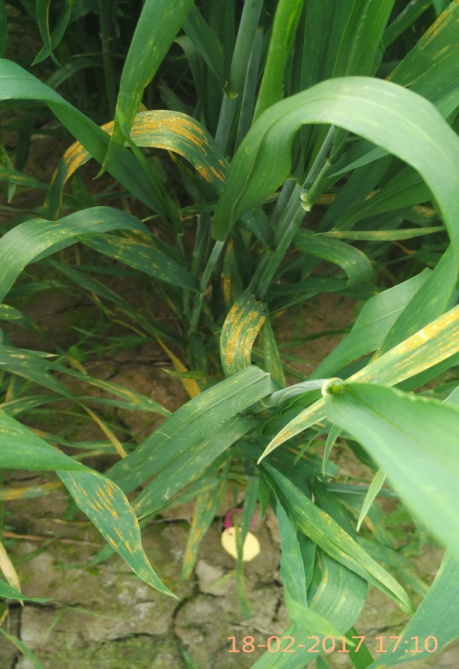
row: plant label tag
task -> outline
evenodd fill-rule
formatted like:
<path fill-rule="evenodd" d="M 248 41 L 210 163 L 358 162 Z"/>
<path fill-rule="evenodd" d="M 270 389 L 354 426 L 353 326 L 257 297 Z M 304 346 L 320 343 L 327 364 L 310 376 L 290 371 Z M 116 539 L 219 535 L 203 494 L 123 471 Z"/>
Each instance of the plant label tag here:
<path fill-rule="evenodd" d="M 234 558 L 238 559 L 237 546 L 237 528 L 233 526 L 225 529 L 221 536 L 221 543 L 224 550 Z M 259 541 L 255 535 L 248 531 L 243 545 L 242 554 L 242 561 L 252 561 L 260 552 L 260 546 Z"/>

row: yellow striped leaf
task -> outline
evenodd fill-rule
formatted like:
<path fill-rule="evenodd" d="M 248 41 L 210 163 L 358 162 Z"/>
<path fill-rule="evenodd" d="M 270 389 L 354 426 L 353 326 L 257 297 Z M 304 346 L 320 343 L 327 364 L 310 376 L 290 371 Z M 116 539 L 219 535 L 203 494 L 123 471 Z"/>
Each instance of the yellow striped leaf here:
<path fill-rule="evenodd" d="M 216 146 L 214 140 L 204 127 L 194 119 L 182 113 L 165 110 L 155 110 L 137 113 L 129 137 L 137 146 L 161 149 L 181 155 L 191 163 L 203 180 L 210 184 L 217 192 L 221 191 L 226 178 L 226 161 Z M 50 216 L 57 217 L 62 203 L 64 186 L 77 169 L 90 160 L 92 156 L 80 142 L 76 142 L 67 149 L 54 173 L 46 203 Z M 111 136 L 114 130 L 114 121 L 101 125 L 101 129 Z"/>
<path fill-rule="evenodd" d="M 238 299 L 230 310 L 223 325 L 220 341 L 220 351 L 222 363 L 226 376 L 230 376 L 251 365 L 251 353 L 254 342 L 264 322 L 266 317 L 263 305 L 248 294 L 244 294 Z"/>

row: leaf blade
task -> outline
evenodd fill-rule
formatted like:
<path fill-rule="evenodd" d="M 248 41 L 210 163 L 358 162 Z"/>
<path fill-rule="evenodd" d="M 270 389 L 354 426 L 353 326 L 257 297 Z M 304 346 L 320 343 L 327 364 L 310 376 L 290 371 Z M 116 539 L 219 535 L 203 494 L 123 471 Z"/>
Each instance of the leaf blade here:
<path fill-rule="evenodd" d="M 290 516 L 301 531 L 319 546 L 331 557 L 380 589 L 395 600 L 402 609 L 410 613 L 414 610 L 406 593 L 393 577 L 378 565 L 352 538 L 348 533 L 344 530 L 326 513 L 320 509 L 286 477 L 273 467 L 264 462 L 263 467 L 273 482 L 276 493 L 289 511 Z"/>
<path fill-rule="evenodd" d="M 220 338 L 220 352 L 222 364 L 225 374 L 229 376 L 251 365 L 251 353 L 254 342 L 266 318 L 265 312 L 262 304 L 254 299 L 250 294 L 245 294 L 237 299 L 225 318 Z"/>
<path fill-rule="evenodd" d="M 414 515 L 421 518 L 436 537 L 459 557 L 459 502 L 457 496 L 457 481 L 459 477 L 459 457 L 456 450 L 459 439 L 459 410 L 453 405 L 442 403 L 436 400 L 407 394 L 395 389 L 371 384 L 345 383 L 336 387 L 337 393 L 331 387 L 326 399 L 328 418 L 354 436 L 364 447 L 386 473 L 391 484 Z"/>
<path fill-rule="evenodd" d="M 455 195 L 455 183 L 459 182 L 459 139 L 443 119 L 433 105 L 420 96 L 389 82 L 363 77 L 348 77 L 324 82 L 278 103 L 265 112 L 254 125 L 237 151 L 228 174 L 228 181 L 216 209 L 213 230 L 214 237 L 223 240 L 227 238 L 234 222 L 246 211 L 274 191 L 288 175 L 290 164 L 290 149 L 295 135 L 300 126 L 306 123 L 331 123 L 356 133 L 399 157 L 417 170 L 434 194 L 454 247 L 456 267 L 459 259 L 459 232 L 455 223 L 459 214 L 459 204 Z"/>
<path fill-rule="evenodd" d="M 59 476 L 71 494 L 77 504 L 99 530 L 110 545 L 114 548 L 130 567 L 143 581 L 163 594 L 176 597 L 164 584 L 153 569 L 142 547 L 140 530 L 137 518 L 125 495 L 112 481 L 95 472 L 83 472 L 73 473 L 59 471 Z"/>
<path fill-rule="evenodd" d="M 144 5 L 132 39 L 122 72 L 115 114 L 115 124 L 113 134 L 103 164 L 103 169 L 107 169 L 124 143 L 124 132 L 123 125 L 129 133 L 139 107 L 144 90 L 155 75 L 169 48 L 177 34 L 193 4 L 194 0 L 177 0 L 172 4 L 166 0 L 147 0 Z"/>

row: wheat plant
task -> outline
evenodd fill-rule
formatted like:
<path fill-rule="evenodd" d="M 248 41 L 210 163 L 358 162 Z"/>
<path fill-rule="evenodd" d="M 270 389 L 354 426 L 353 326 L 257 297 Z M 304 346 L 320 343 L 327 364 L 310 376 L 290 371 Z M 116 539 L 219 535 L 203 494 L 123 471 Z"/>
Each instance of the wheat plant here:
<path fill-rule="evenodd" d="M 277 513 L 282 547 L 281 572 L 290 624 L 284 636 L 306 641 L 294 654 L 265 653 L 253 666 L 257 669 L 300 669 L 313 660 L 311 636 L 352 639 L 370 585 L 380 589 L 412 617 L 389 653 L 373 659 L 364 645 L 348 656 L 356 668 L 384 669 L 407 659 L 405 639 L 435 637 L 439 650 L 459 635 L 457 567 L 459 562 L 459 389 L 459 308 L 456 303 L 459 259 L 459 140 L 456 132 L 459 97 L 459 2 L 372 0 L 145 0 L 122 69 L 108 45 L 124 2 L 96 3 L 106 96 L 105 113 L 114 113 L 100 125 L 74 103 L 56 90 L 62 81 L 57 75 L 47 83 L 13 59 L 0 59 L 0 99 L 4 109 L 29 110 L 44 104 L 73 139 L 49 185 L 38 183 L 15 167 L 5 149 L 0 174 L 11 199 L 17 187 L 44 188 L 45 200 L 35 211 L 14 218 L 0 240 L 0 317 L 31 328 L 25 316 L 8 301 L 28 265 L 35 262 L 96 298 L 109 314 L 123 315 L 143 338 L 156 341 L 169 358 L 190 399 L 172 415 L 153 400 L 115 384 L 92 377 L 66 357 L 19 348 L 5 335 L 0 347 L 4 396 L 0 414 L 0 468 L 53 471 L 108 543 L 99 560 L 116 550 L 139 577 L 166 595 L 174 595 L 161 581 L 161 565 L 150 565 L 141 545 L 141 527 L 162 510 L 195 498 L 197 502 L 183 567 L 184 576 L 192 572 L 200 540 L 213 520 L 227 481 L 237 481 L 245 493 L 238 548 L 239 557 L 257 504 Z M 64 398 L 93 412 L 98 399 L 76 396 L 62 379 L 67 376 L 112 393 L 114 406 L 163 415 L 166 420 L 134 449 L 106 431 L 119 462 L 100 473 L 60 450 L 32 430 L 28 412 Z M 307 379 L 295 373 L 276 342 L 275 325 L 287 313 L 325 293 L 349 296 L 363 305 L 349 332 Z M 381 525 L 376 498 L 390 491 L 447 551 L 438 575 L 417 611 L 396 577 L 396 549 Z M 77 244 L 145 275 L 173 316 L 169 325 L 140 313 L 96 277 L 94 267 L 70 263 L 63 250 Z M 65 71 L 66 41 L 80 19 L 73 1 L 59 2 L 54 27 L 50 25 L 50 4 L 20 3 L 34 10 L 43 45 L 35 61 L 68 73 L 67 82 L 92 63 L 69 59 Z M 334 480 L 329 468 L 338 437 L 374 469 L 373 479 L 358 487 Z M 111 206 L 98 204 L 83 190 L 66 188 L 89 159 L 120 186 Z M 362 529 L 371 543 L 385 547 L 385 567 L 358 540 Z M 26 600 L 12 580 L 0 582 L 0 596 Z M 324 441 L 323 457 L 307 456 L 312 444 Z M 5 46 L 9 27 L 4 15 L 0 28 Z M 127 200 L 137 205 L 138 216 L 121 205 Z M 142 489 L 130 503 L 126 495 Z"/>

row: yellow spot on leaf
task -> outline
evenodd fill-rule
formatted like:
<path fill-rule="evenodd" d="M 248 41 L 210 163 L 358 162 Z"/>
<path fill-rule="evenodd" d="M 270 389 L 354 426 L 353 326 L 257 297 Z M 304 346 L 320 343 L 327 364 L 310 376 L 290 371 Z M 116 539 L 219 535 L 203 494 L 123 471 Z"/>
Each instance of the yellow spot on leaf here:
<path fill-rule="evenodd" d="M 216 178 L 223 182 L 225 181 L 225 176 L 223 173 L 219 172 L 212 166 L 209 168 Z"/>

